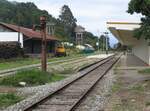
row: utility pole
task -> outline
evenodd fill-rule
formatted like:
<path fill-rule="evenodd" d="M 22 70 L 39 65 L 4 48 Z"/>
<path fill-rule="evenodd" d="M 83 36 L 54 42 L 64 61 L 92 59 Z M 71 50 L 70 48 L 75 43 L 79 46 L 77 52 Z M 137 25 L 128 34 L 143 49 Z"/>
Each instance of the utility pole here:
<path fill-rule="evenodd" d="M 17 20 L 18 24 L 18 42 L 20 45 L 20 13 L 17 17 L 18 21 Z"/>
<path fill-rule="evenodd" d="M 108 32 L 105 32 L 106 45 L 106 54 L 108 54 Z"/>
<path fill-rule="evenodd" d="M 105 51 L 105 37 L 103 37 L 102 42 L 102 51 Z"/>
<path fill-rule="evenodd" d="M 98 39 L 97 44 L 96 44 L 98 48 L 98 52 L 100 53 L 100 33 L 99 29 L 97 30 L 98 36 L 97 35 Z"/>
<path fill-rule="evenodd" d="M 98 35 L 98 50 L 100 54 L 100 39 L 99 41 L 100 37 Z"/>
<path fill-rule="evenodd" d="M 46 34 L 46 17 L 45 16 L 41 16 L 40 19 L 41 35 L 42 35 L 42 50 L 41 59 L 41 63 L 42 71 L 45 71 L 46 73 L 47 69 L 47 53 L 46 46 L 47 48 Z"/>

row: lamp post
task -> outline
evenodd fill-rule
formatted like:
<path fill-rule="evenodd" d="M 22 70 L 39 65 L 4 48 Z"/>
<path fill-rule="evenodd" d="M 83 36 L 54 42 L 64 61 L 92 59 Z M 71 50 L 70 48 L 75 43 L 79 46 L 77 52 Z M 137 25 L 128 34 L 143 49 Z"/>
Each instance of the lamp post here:
<path fill-rule="evenodd" d="M 46 48 L 47 44 L 46 39 L 46 17 L 45 16 L 41 16 L 40 19 L 40 24 L 42 39 L 42 50 L 41 59 L 41 63 L 42 71 L 45 71 L 46 73 L 47 69 L 47 53 L 46 55 L 47 51 Z"/>

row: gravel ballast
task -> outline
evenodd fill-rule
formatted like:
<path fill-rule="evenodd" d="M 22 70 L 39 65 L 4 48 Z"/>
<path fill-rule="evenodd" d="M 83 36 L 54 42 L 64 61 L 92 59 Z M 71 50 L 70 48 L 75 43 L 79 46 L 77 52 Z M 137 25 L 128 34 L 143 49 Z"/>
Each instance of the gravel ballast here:
<path fill-rule="evenodd" d="M 31 87 L 25 88 L 24 92 L 25 91 L 28 92 L 26 93 L 31 92 L 31 96 L 30 96 L 26 99 L 16 104 L 11 106 L 4 110 L 2 111 L 22 111 L 31 106 L 39 101 L 43 99 L 49 95 L 50 95 L 54 92 L 61 88 L 72 81 L 86 74 L 89 70 L 90 69 L 87 69 L 85 70 L 72 75 L 69 77 L 65 79 L 58 82 L 48 84 L 40 86 L 35 87 Z M 22 88 L 21 90 L 21 88 L 17 90 L 20 92 L 21 93 Z"/>
<path fill-rule="evenodd" d="M 45 85 L 37 87 L 31 88 L 26 88 L 26 91 L 29 91 L 34 92 L 35 91 L 35 93 L 35 94 L 20 102 L 12 106 L 11 106 L 4 110 L 5 111 L 22 111 L 31 106 L 35 103 L 36 103 L 49 95 L 61 88 L 72 81 L 84 75 L 88 72 L 89 72 L 90 69 L 86 69 L 82 71 L 77 73 L 78 74 L 75 74 L 63 80 L 58 82 L 52 83 Z M 30 91 L 33 90 L 34 90 L 34 91 Z M 36 92 L 37 91 L 38 89 L 38 92 Z"/>

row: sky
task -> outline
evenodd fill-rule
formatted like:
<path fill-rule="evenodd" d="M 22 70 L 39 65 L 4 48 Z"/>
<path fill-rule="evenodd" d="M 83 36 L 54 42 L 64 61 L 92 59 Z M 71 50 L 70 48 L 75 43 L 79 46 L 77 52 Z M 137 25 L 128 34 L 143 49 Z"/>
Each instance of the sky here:
<path fill-rule="evenodd" d="M 55 17 L 58 17 L 60 13 L 61 9 L 61 8 L 64 4 L 68 5 L 73 13 L 73 14 L 77 19 L 77 23 L 78 25 L 82 25 L 86 30 L 91 32 L 94 34 L 99 36 L 99 35 L 103 34 L 103 32 L 107 31 L 106 22 L 140 22 L 140 19 L 141 15 L 136 15 L 138 14 L 131 15 L 126 12 L 128 8 L 128 3 L 131 1 L 129 0 L 17 0 L 14 1 L 22 2 L 33 2 L 41 9 L 46 10 Z M 111 44 L 112 47 L 113 45 L 113 44 L 117 43 L 117 41 L 114 36 L 110 33 L 109 36 Z M 9 1 L 13 1 L 15 0 L 9 0 Z"/>

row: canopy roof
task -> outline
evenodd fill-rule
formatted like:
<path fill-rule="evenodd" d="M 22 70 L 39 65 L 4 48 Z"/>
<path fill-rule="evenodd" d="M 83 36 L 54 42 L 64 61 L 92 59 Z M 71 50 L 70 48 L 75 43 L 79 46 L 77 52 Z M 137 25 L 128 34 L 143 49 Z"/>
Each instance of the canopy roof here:
<path fill-rule="evenodd" d="M 134 23 L 120 22 L 107 22 L 107 27 L 114 36 L 118 39 L 121 44 L 129 46 L 133 46 L 139 43 L 139 39 L 138 41 L 133 35 L 133 30 L 140 27 L 140 23 Z"/>

